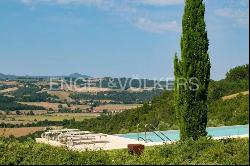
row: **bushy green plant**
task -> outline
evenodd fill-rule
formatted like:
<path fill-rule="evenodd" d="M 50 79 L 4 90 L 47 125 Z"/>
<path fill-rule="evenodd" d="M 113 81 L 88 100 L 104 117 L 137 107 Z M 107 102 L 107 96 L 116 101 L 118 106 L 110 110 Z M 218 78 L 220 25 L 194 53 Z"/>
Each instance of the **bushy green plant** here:
<path fill-rule="evenodd" d="M 249 76 L 249 64 L 245 64 L 247 65 L 238 66 L 229 70 L 229 72 L 227 72 L 226 76 L 226 80 L 236 81 L 247 80 L 248 80 Z"/>
<path fill-rule="evenodd" d="M 223 101 L 222 99 L 214 102 L 209 105 L 209 110 L 208 114 L 209 120 L 208 125 L 210 126 L 223 125 L 229 126 L 230 125 L 239 125 L 248 124 L 249 122 L 249 96 L 247 96 L 239 95 L 238 97 L 231 99 Z"/>
<path fill-rule="evenodd" d="M 202 164 L 222 164 L 237 165 L 241 164 L 246 165 L 250 164 L 248 156 L 249 152 L 249 139 L 231 139 L 215 141 L 208 138 L 201 138 L 197 141 L 187 140 L 183 142 L 179 142 L 172 144 L 167 144 L 162 146 L 148 147 L 141 156 L 135 156 L 131 155 L 125 150 L 120 150 L 88 152 L 82 152 L 72 151 L 64 148 L 54 147 L 48 145 L 35 143 L 34 141 L 29 139 L 24 142 L 20 142 L 15 139 L 10 139 L 0 138 L 0 165 L 8 165 L 12 164 L 19 165 L 61 165 L 133 165 L 131 164 L 141 165 L 145 164 L 150 165 L 154 164 L 159 165 Z"/>

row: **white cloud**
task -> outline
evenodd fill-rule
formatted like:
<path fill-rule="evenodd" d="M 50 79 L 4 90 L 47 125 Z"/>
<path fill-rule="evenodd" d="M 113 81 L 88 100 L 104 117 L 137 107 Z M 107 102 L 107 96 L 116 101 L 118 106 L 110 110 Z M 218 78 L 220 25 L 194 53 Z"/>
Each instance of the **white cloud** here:
<path fill-rule="evenodd" d="M 177 23 L 176 21 L 165 21 L 152 19 L 153 14 L 155 14 L 149 11 L 145 12 L 140 10 L 137 5 L 149 5 L 158 6 L 175 5 L 183 3 L 184 0 L 21 0 L 21 2 L 30 5 L 46 4 L 65 5 L 75 5 L 92 6 L 104 11 L 113 13 L 120 16 L 125 19 L 136 27 L 142 30 L 155 33 L 159 33 L 169 31 L 179 32 L 180 31 L 180 27 Z M 167 20 L 167 15 L 166 18 Z"/>
<path fill-rule="evenodd" d="M 51 4 L 64 5 L 68 5 L 72 4 L 77 5 L 88 5 L 95 6 L 99 7 L 109 5 L 107 6 L 112 6 L 113 2 L 112 4 L 113 1 L 109 0 L 22 0 L 20 1 L 26 4 Z"/>
<path fill-rule="evenodd" d="M 151 20 L 147 18 L 138 18 L 135 23 L 136 26 L 141 29 L 152 32 L 157 33 L 159 33 L 167 31 L 174 31 L 179 32 L 181 28 L 180 27 L 176 21 L 164 22 L 156 22 Z"/>
<path fill-rule="evenodd" d="M 181 4 L 185 1 L 183 0 L 22 0 L 20 1 L 27 4 L 36 3 L 47 3 L 64 4 L 77 4 L 94 5 L 110 4 L 124 2 L 127 4 L 134 4 L 132 3 L 140 4 L 158 6 L 175 5 Z"/>
<path fill-rule="evenodd" d="M 183 4 L 184 2 L 184 0 L 134 0 L 135 2 L 146 5 L 161 6 L 176 5 Z"/>
<path fill-rule="evenodd" d="M 230 19 L 237 23 L 240 26 L 248 26 L 249 22 L 249 9 L 242 9 L 226 8 L 221 8 L 223 9 L 219 9 L 215 10 L 215 14 L 218 16 Z"/>

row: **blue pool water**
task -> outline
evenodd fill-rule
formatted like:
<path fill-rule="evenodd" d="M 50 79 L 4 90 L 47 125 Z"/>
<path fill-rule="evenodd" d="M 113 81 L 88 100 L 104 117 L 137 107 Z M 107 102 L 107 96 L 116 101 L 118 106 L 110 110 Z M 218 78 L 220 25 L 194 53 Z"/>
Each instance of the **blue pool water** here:
<path fill-rule="evenodd" d="M 231 136 L 236 135 L 240 135 L 249 134 L 249 124 L 245 125 L 230 126 L 220 127 L 209 127 L 207 128 L 208 136 L 216 137 Z M 180 136 L 179 131 L 180 130 L 171 130 L 167 131 L 162 131 L 165 135 L 173 141 L 178 141 Z M 154 142 L 162 142 L 162 139 L 160 138 L 152 132 L 147 132 L 147 136 L 146 137 L 147 139 L 151 139 Z M 138 139 L 138 134 L 136 133 L 130 133 L 128 134 L 118 134 L 117 136 L 133 139 Z M 141 132 L 143 133 L 139 133 L 139 136 L 143 138 L 145 138 L 145 132 Z M 159 132 L 155 132 L 158 134 L 163 138 L 164 138 Z M 140 140 L 142 140 L 141 138 Z"/>

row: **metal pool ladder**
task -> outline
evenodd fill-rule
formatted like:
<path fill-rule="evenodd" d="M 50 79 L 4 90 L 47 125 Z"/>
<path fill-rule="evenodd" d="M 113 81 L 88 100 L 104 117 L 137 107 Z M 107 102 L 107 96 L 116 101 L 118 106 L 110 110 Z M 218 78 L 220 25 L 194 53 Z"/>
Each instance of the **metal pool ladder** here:
<path fill-rule="evenodd" d="M 153 124 L 145 124 L 144 127 L 145 132 L 144 133 L 144 138 L 140 137 L 139 133 L 139 129 L 140 125 L 142 125 L 140 122 L 137 126 L 137 135 L 138 141 L 141 139 L 147 143 L 148 141 L 153 142 L 151 139 L 147 139 L 147 133 L 150 126 L 152 130 L 153 129 L 155 130 L 150 132 L 154 133 L 157 137 L 158 137 L 164 142 L 169 141 L 173 141 L 168 137 L 163 133 L 164 132 L 158 131 L 160 133 L 159 135 L 156 131 L 155 132 L 156 128 Z"/>

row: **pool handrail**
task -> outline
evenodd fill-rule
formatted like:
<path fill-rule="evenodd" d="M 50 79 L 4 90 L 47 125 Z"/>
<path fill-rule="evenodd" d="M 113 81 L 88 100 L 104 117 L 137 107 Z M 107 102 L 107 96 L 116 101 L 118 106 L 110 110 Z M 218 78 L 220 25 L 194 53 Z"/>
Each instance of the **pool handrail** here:
<path fill-rule="evenodd" d="M 143 137 L 139 137 L 139 139 L 141 139 L 146 142 L 147 142 L 147 140 L 151 142 L 153 142 L 153 140 L 149 139 L 145 140 Z M 139 141 L 139 140 L 138 139 L 138 141 Z"/>
<path fill-rule="evenodd" d="M 140 138 L 139 133 L 139 127 L 141 124 L 142 123 L 138 123 L 137 126 L 137 136 L 138 142 Z M 146 140 L 144 138 L 143 140 L 146 142 Z M 142 137 L 141 136 L 141 138 L 142 138 Z"/>
<path fill-rule="evenodd" d="M 167 140 L 164 139 L 158 134 L 154 131 L 151 132 L 153 133 L 163 141 L 165 142 Z M 146 128 L 147 130 L 148 126 L 150 126 L 154 128 L 154 130 L 155 130 L 154 126 L 151 124 L 146 124 L 145 127 L 145 133 L 147 131 Z M 146 133 L 145 134 L 146 136 Z"/>
<path fill-rule="evenodd" d="M 159 134 L 155 133 L 157 132 L 155 131 L 151 131 L 156 135 L 162 140 L 165 142 L 166 142 L 166 140 L 162 138 Z M 171 139 L 166 136 L 163 132 L 159 131 L 158 131 L 160 134 L 164 136 L 167 140 L 172 141 Z M 145 127 L 151 126 L 154 130 L 156 130 L 156 127 L 152 124 L 146 124 Z"/>
<path fill-rule="evenodd" d="M 172 141 L 169 137 L 167 137 L 164 133 L 159 130 L 158 132 L 166 138 L 167 140 Z M 156 127 L 152 124 L 148 124 L 154 128 L 155 131 Z"/>
<path fill-rule="evenodd" d="M 156 127 L 152 124 L 146 124 L 144 125 L 145 133 L 144 131 L 145 135 L 144 137 L 146 138 L 144 138 L 140 137 L 139 132 L 139 128 L 141 124 L 142 126 L 142 123 L 138 123 L 137 126 L 137 138 L 139 142 L 141 138 L 143 140 L 146 142 L 149 141 L 154 142 L 150 139 L 147 139 L 147 130 L 150 126 L 151 127 L 155 130 L 156 130 Z M 166 142 L 166 140 L 173 141 L 168 137 L 163 133 L 164 132 L 158 131 L 162 136 L 161 136 L 157 133 L 155 132 L 157 131 L 152 131 L 152 133 L 153 133 L 163 141 Z M 163 136 L 164 138 L 161 137 Z"/>
<path fill-rule="evenodd" d="M 166 136 L 163 132 L 159 131 L 159 133 L 161 133 L 167 140 L 172 141 L 169 137 Z"/>
<path fill-rule="evenodd" d="M 154 131 L 153 132 L 154 134 L 158 136 L 161 140 L 165 142 L 167 140 L 164 139 L 158 134 Z"/>

